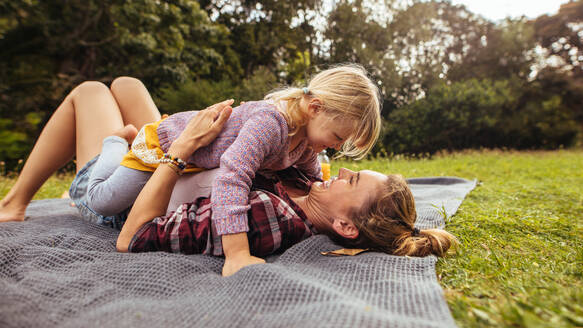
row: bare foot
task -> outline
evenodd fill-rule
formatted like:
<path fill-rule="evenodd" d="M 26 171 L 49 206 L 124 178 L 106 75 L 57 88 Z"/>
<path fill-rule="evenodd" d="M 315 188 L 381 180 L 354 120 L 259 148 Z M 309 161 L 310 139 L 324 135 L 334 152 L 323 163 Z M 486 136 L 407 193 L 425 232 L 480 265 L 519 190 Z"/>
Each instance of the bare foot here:
<path fill-rule="evenodd" d="M 132 143 L 138 132 L 138 131 L 133 124 L 128 124 L 123 128 L 113 133 L 113 135 L 123 138 L 130 144 Z"/>
<path fill-rule="evenodd" d="M 70 195 L 68 191 L 64 191 L 60 198 L 63 199 L 70 199 Z M 71 202 L 69 203 L 70 207 L 76 207 L 76 204 L 73 202 Z"/>
<path fill-rule="evenodd" d="M 26 205 L 21 206 L 12 204 L 5 199 L 0 202 L 0 222 L 17 221 L 24 221 L 25 215 Z"/>

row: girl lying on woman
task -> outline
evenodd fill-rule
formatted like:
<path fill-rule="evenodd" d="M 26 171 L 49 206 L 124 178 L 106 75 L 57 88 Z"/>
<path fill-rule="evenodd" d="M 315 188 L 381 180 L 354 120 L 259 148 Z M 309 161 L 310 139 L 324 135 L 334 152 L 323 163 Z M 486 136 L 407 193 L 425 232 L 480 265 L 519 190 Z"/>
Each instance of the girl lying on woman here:
<path fill-rule="evenodd" d="M 131 139 L 136 132 L 131 127 L 121 128 L 125 123 L 140 127 L 145 123 L 158 120 L 160 116 L 147 91 L 139 81 L 129 78 L 121 78 L 114 81 L 110 91 L 102 84 L 95 82 L 87 82 L 74 89 L 65 99 L 48 122 L 24 167 L 16 184 L 0 204 L 0 220 L 23 220 L 26 206 L 34 194 L 51 173 L 63 165 L 76 153 L 78 171 L 99 153 L 100 140 L 118 130 L 122 139 Z M 370 199 L 360 199 L 354 196 L 343 206 L 338 206 L 338 202 L 328 203 L 318 202 L 316 197 L 305 197 L 305 219 L 316 222 L 319 218 L 329 223 L 335 222 L 355 237 L 353 226 L 349 225 L 347 220 L 336 219 L 330 216 L 335 211 L 328 211 L 337 207 L 340 212 L 338 218 L 345 214 L 350 214 L 351 222 L 358 231 L 359 238 L 348 238 L 356 242 L 347 245 L 363 247 L 366 243 L 357 243 L 358 239 L 380 241 L 384 243 L 383 247 L 372 245 L 368 248 L 413 255 L 423 255 L 430 252 L 442 255 L 449 246 L 452 236 L 444 232 L 428 230 L 417 233 L 413 228 L 415 216 L 412 199 L 407 207 L 413 210 L 408 212 L 408 218 L 398 217 L 405 212 L 394 206 L 385 205 L 394 202 L 386 195 L 390 189 L 383 187 L 386 192 L 376 194 Z M 347 187 L 346 182 L 353 183 L 366 175 L 352 175 L 349 179 L 347 174 L 341 172 L 341 177 L 330 185 L 317 183 L 312 188 L 315 196 L 319 191 L 330 190 L 322 193 L 324 199 L 340 186 Z M 326 226 L 313 223 L 317 231 L 326 233 L 331 225 Z M 383 238 L 383 233 L 394 230 L 395 240 Z M 164 214 L 165 211 L 137 217 L 149 219 Z M 128 225 L 129 234 L 122 232 L 120 241 L 132 235 L 132 226 Z M 355 217 L 367 218 L 360 222 Z M 142 227 L 141 223 L 137 222 L 138 229 Z M 375 236 L 376 230 L 382 234 Z M 262 259 L 257 259 L 256 263 L 261 263 Z M 371 195 L 357 191 L 358 194 Z M 169 167 L 168 163 L 160 167 Z M 298 199 L 298 204 L 302 204 L 302 200 Z"/>
<path fill-rule="evenodd" d="M 404 179 L 399 175 L 387 175 L 367 170 L 355 172 L 341 167 L 338 177 L 326 182 L 309 180 L 296 168 L 292 167 L 269 177 L 258 174 L 253 182 L 249 198 L 248 220 L 249 228 L 248 235 L 251 254 L 261 256 L 279 252 L 316 233 L 324 233 L 343 246 L 351 248 L 366 248 L 398 255 L 424 256 L 430 254 L 443 256 L 452 243 L 452 235 L 442 230 L 434 229 L 420 231 L 414 227 L 416 214 L 413 196 Z M 213 208 L 209 197 L 201 197 L 193 201 L 179 205 L 176 210 L 166 215 L 166 209 L 176 182 L 180 177 L 169 164 L 165 163 L 159 166 L 140 193 L 130 212 L 118 238 L 117 249 L 122 252 L 164 251 L 191 254 L 211 254 L 217 256 L 224 255 L 221 239 L 217 233 L 217 224 L 211 219 Z M 208 139 L 209 134 L 203 127 L 215 125 L 211 130 L 224 120 L 224 112 L 230 109 L 223 103 L 200 112 L 170 146 L 171 150 L 179 150 L 184 154 L 189 155 L 208 142 L 198 142 L 193 135 Z M 220 169 L 201 174 L 219 175 Z"/>
<path fill-rule="evenodd" d="M 121 162 L 108 159 L 116 149 L 127 148 L 127 144 L 106 139 L 101 156 L 95 164 L 88 183 L 86 205 L 90 211 L 106 217 L 122 213 L 132 205 L 143 186 L 150 178 L 154 170 L 163 162 L 179 174 L 220 167 L 212 186 L 211 200 L 213 225 L 221 239 L 225 257 L 225 271 L 230 267 L 237 268 L 260 261 L 250 255 L 247 233 L 249 229 L 247 213 L 249 206 L 249 195 L 252 181 L 259 170 L 279 171 L 294 165 L 312 178 L 322 176 L 316 153 L 328 148 L 342 149 L 342 154 L 359 158 L 371 149 L 379 135 L 381 122 L 378 88 L 368 77 L 364 69 L 356 65 L 342 65 L 321 72 L 314 76 L 305 88 L 287 88 L 267 95 L 266 100 L 246 103 L 235 109 L 217 138 L 194 153 L 187 153 L 181 149 L 171 148 L 171 144 L 197 114 L 197 111 L 182 112 L 143 127 L 133 142 L 131 151 Z"/>

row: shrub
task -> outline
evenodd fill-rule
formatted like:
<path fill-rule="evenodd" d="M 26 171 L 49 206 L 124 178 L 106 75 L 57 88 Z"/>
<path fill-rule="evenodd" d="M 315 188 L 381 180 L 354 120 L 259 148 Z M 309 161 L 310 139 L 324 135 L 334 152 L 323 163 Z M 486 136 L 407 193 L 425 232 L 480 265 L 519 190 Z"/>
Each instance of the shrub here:
<path fill-rule="evenodd" d="M 177 86 L 172 86 L 168 85 L 160 89 L 157 95 L 156 103 L 158 104 L 163 112 L 172 113 L 187 110 L 197 110 L 205 108 L 215 103 L 231 98 L 235 98 L 235 104 L 239 104 L 240 101 L 250 101 L 263 99 L 267 92 L 276 86 L 276 78 L 274 74 L 265 68 L 259 68 L 249 77 L 237 83 L 230 80 L 221 80 L 217 81 L 205 80 L 188 80 L 184 83 Z"/>
<path fill-rule="evenodd" d="M 392 111 L 385 123 L 382 141 L 387 152 L 411 154 L 432 153 L 443 149 L 450 150 L 485 147 L 532 148 L 556 148 L 562 145 L 567 146 L 575 140 L 578 130 L 571 111 L 563 104 L 560 96 L 545 93 L 535 86 L 516 80 L 498 80 L 498 81 L 471 79 L 450 84 L 442 83 L 429 90 L 426 97 L 415 102 Z"/>

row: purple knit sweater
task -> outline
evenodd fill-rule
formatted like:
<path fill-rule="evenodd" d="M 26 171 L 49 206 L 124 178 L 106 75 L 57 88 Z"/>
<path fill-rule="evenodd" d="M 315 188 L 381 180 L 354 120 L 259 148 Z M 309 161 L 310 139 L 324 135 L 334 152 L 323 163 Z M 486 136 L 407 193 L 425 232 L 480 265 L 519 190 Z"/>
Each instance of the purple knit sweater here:
<path fill-rule="evenodd" d="M 219 136 L 209 145 L 196 151 L 186 162 L 202 168 L 221 168 L 212 187 L 211 203 L 213 207 L 212 219 L 215 223 L 218 235 L 239 233 L 248 231 L 247 212 L 250 208 L 248 200 L 251 184 L 256 172 L 260 170 L 282 170 L 294 164 L 310 176 L 321 178 L 321 168 L 317 159 L 317 154 L 310 149 L 305 139 L 291 153 L 289 152 L 290 138 L 288 134 L 288 127 L 285 119 L 272 103 L 266 101 L 246 102 L 247 103 L 235 108 Z M 168 151 L 171 143 L 179 136 L 189 121 L 198 112 L 190 111 L 172 115 L 162 122 L 157 129 L 160 144 L 164 152 Z"/>

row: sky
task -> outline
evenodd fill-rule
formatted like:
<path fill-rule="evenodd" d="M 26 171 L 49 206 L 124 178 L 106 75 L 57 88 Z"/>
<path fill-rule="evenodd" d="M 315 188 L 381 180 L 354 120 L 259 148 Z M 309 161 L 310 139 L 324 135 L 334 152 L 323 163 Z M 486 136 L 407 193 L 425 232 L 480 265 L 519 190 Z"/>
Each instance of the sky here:
<path fill-rule="evenodd" d="M 470 11 L 483 16 L 489 20 L 496 21 L 503 19 L 509 16 L 515 18 L 525 15 L 528 18 L 532 19 L 544 14 L 548 14 L 552 15 L 557 13 L 561 4 L 569 2 L 566 0 L 452 0 L 452 4 L 464 4 Z"/>

